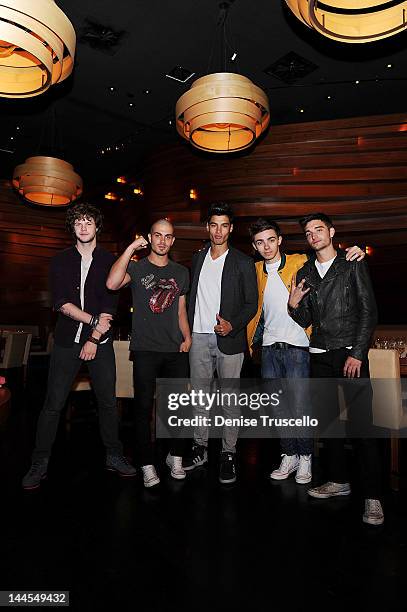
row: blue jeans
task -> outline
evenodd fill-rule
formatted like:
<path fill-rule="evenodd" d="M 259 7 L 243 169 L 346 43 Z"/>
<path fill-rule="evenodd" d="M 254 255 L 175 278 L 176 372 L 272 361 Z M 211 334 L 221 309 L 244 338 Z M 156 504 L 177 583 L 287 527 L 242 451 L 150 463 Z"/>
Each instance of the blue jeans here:
<path fill-rule="evenodd" d="M 305 413 L 310 413 L 310 398 L 307 381 L 310 375 L 310 359 L 308 349 L 296 348 L 276 349 L 269 346 L 263 346 L 262 351 L 262 378 L 299 378 L 298 384 L 290 384 L 291 406 L 295 416 L 301 417 Z M 289 455 L 296 455 L 311 454 L 313 451 L 313 439 L 307 438 L 281 438 L 281 447 L 282 453 Z"/>

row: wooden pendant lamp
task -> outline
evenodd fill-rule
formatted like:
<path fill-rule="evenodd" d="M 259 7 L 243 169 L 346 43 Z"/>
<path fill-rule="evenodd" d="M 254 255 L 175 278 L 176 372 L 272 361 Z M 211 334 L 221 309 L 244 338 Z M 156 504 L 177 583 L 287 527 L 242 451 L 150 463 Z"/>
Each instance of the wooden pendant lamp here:
<path fill-rule="evenodd" d="M 26 200 L 32 203 L 44 206 L 67 206 L 81 195 L 83 186 L 81 177 L 75 173 L 72 165 L 65 161 L 54 157 L 38 156 L 27 158 L 26 162 L 21 164 L 15 168 L 13 178 L 13 185 Z"/>
<path fill-rule="evenodd" d="M 364 43 L 371 42 L 395 35 L 407 28 L 407 1 L 397 0 L 325 0 L 321 1 L 315 0 L 285 0 L 287 5 L 299 20 L 322 35 L 340 42 L 351 43 Z"/>
<path fill-rule="evenodd" d="M 247 78 L 238 74 L 223 72 L 210 74 L 198 79 L 192 84 L 190 89 L 180 97 L 176 105 L 176 123 L 178 133 L 195 147 L 205 151 L 220 153 L 226 153 L 244 150 L 253 144 L 253 143 L 267 127 L 270 119 L 269 104 L 267 95 Z"/>
<path fill-rule="evenodd" d="M 73 69 L 76 40 L 74 28 L 68 18 L 53 0 L 0 0 L 0 97 L 19 98 L 36 96 L 46 91 L 50 86 L 62 81 L 70 75 Z"/>

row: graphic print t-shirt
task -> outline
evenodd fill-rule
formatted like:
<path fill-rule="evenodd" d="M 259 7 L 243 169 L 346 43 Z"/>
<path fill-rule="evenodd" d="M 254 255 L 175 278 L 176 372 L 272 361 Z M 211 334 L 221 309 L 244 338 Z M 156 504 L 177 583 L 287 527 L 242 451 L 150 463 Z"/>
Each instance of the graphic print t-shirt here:
<path fill-rule="evenodd" d="M 147 257 L 137 262 L 131 261 L 127 270 L 131 278 L 131 286 L 133 301 L 132 333 L 130 345 L 130 350 L 139 350 L 163 352 L 178 352 L 183 339 L 182 333 L 179 328 L 178 313 L 179 297 L 186 294 L 189 288 L 189 274 L 186 267 L 171 261 L 164 267 L 157 266 L 151 263 Z"/>

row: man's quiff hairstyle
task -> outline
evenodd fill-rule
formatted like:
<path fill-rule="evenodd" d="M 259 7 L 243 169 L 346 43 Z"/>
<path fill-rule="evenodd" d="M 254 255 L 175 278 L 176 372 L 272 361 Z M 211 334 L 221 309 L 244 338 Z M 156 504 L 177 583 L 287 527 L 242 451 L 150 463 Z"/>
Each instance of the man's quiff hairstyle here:
<path fill-rule="evenodd" d="M 224 202 L 215 202 L 217 203 L 212 203 L 209 207 L 207 215 L 207 223 L 209 224 L 213 216 L 227 216 L 229 219 L 229 223 L 233 225 L 234 215 L 233 211 L 230 205 Z"/>
<path fill-rule="evenodd" d="M 93 219 L 95 223 L 97 233 L 99 233 L 103 226 L 103 215 L 100 210 L 96 207 L 87 203 L 79 203 L 68 209 L 66 217 L 66 227 L 70 233 L 74 234 L 74 228 L 75 222 L 81 219 L 85 218 L 89 219 Z"/>
<path fill-rule="evenodd" d="M 329 229 L 334 226 L 332 221 L 330 217 L 324 213 L 320 213 L 316 212 L 318 213 L 313 213 L 303 217 L 299 219 L 299 223 L 304 231 L 307 224 L 312 221 L 316 221 L 319 220 L 323 222 L 326 226 Z"/>
<path fill-rule="evenodd" d="M 281 236 L 281 231 L 280 227 L 278 223 L 269 218 L 264 218 L 260 217 L 249 226 L 249 233 L 252 240 L 253 241 L 256 234 L 268 230 L 274 230 L 277 236 Z"/>

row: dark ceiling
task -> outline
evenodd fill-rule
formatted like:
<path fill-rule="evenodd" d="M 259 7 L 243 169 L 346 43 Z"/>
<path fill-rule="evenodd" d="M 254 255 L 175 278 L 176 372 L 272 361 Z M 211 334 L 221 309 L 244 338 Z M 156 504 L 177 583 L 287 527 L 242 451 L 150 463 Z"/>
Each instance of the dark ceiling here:
<path fill-rule="evenodd" d="M 154 147 L 178 139 L 174 126 L 174 107 L 178 98 L 198 76 L 223 70 L 221 29 L 218 25 L 222 12 L 221 6 L 230 5 L 226 26 L 227 52 L 227 70 L 239 72 L 247 76 L 268 93 L 271 107 L 271 125 L 355 116 L 401 112 L 406 109 L 407 89 L 406 33 L 374 44 L 346 45 L 332 42 L 309 30 L 294 18 L 282 0 L 238 0 L 221 4 L 216 0 L 60 0 L 56 2 L 72 21 L 78 36 L 76 63 L 73 77 L 36 98 L 17 100 L 0 98 L 1 122 L 0 140 L 2 175 L 7 176 L 15 165 L 31 154 L 51 152 L 52 147 L 60 148 L 60 155 L 72 163 L 85 180 L 85 186 L 94 186 L 99 182 L 108 182 L 113 176 L 129 172 L 134 175 L 143 156 Z M 164 76 L 178 65 L 195 73 L 193 79 L 184 84 Z M 264 71 L 271 67 L 281 78 Z M 234 63 L 228 60 L 234 53 L 238 54 Z"/>

